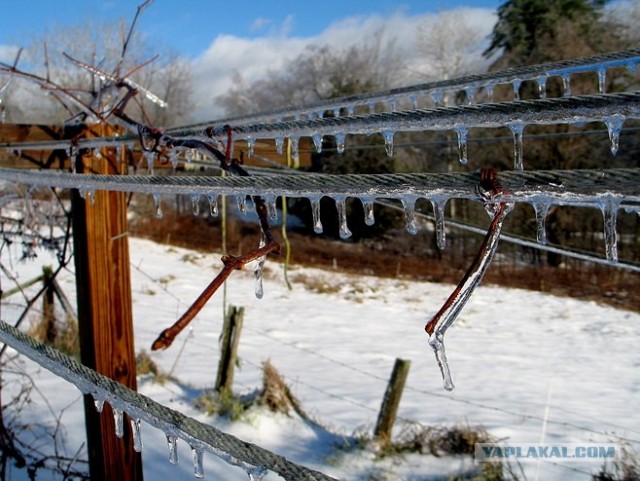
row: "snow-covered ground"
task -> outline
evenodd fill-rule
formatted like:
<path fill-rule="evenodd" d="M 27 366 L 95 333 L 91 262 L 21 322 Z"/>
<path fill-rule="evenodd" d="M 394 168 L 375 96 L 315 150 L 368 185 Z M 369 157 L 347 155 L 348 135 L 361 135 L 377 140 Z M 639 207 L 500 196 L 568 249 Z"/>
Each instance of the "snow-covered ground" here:
<path fill-rule="evenodd" d="M 406 480 L 445 479 L 470 468 L 470 458 L 409 455 L 377 460 L 371 450 L 337 451 L 334 446 L 343 436 L 372 431 L 395 358 L 409 359 L 412 364 L 399 412 L 398 429 L 405 419 L 429 425 L 481 425 L 496 437 L 514 443 L 540 442 L 543 429 L 545 442 L 630 442 L 637 450 L 640 445 L 640 416 L 638 405 L 640 386 L 640 314 L 580 301 L 521 290 L 481 286 L 447 335 L 447 352 L 456 385 L 454 393 L 443 390 L 440 373 L 422 327 L 449 294 L 453 286 L 398 279 L 384 279 L 297 267 L 290 268 L 293 290 L 288 290 L 279 264 L 266 262 L 264 299 L 255 299 L 253 274 L 250 269 L 234 273 L 227 285 L 227 303 L 245 307 L 245 318 L 239 351 L 241 366 L 235 376 L 234 391 L 245 394 L 261 387 L 261 364 L 268 359 L 281 372 L 305 410 L 334 435 L 314 429 L 297 418 L 254 410 L 238 422 L 208 417 L 193 408 L 193 399 L 214 384 L 219 354 L 218 339 L 222 322 L 222 293 L 217 294 L 169 350 L 150 353 L 159 367 L 179 380 L 161 385 L 144 376 L 139 379 L 139 390 L 161 403 L 339 479 Z M 221 267 L 220 257 L 135 239 L 130 239 L 136 350 L 149 349 L 160 330 L 173 323 Z M 52 424 L 62 408 L 64 450 L 72 456 L 85 440 L 81 393 L 25 359 L 23 368 L 36 380 L 39 393 L 32 395 L 34 403 L 21 414 L 29 421 Z M 180 464 L 169 465 L 164 433 L 142 425 L 145 479 L 193 479 L 193 469 L 189 447 L 179 443 Z M 588 473 L 598 471 L 600 464 L 545 463 L 523 465 L 528 479 L 548 480 L 589 479 Z M 206 479 L 246 479 L 246 473 L 205 454 Z M 18 266 L 22 281 L 35 277 L 47 258 L 43 252 L 36 261 Z M 69 298 L 75 300 L 75 278 L 66 272 L 59 281 Z M 2 319 L 11 322 L 19 307 L 3 304 Z M 12 372 L 3 375 L 8 390 L 18 385 Z M 12 479 L 27 479 L 25 474 L 14 471 Z M 6 290 L 10 282 L 4 277 L 1 283 Z M 281 479 L 271 473 L 266 479 Z"/>

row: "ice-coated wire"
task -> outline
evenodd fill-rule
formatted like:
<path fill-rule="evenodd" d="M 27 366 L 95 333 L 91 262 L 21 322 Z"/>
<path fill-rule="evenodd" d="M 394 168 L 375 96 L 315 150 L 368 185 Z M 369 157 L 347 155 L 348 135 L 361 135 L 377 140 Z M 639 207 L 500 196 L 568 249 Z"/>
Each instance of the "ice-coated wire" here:
<path fill-rule="evenodd" d="M 577 73 L 605 71 L 610 68 L 619 67 L 628 67 L 632 68 L 640 62 L 640 49 L 627 50 L 574 59 L 510 69 L 498 72 L 471 75 L 453 79 L 425 83 L 377 92 L 342 97 L 290 107 L 286 107 L 253 114 L 225 118 L 214 122 L 223 125 L 243 125 L 270 121 L 309 113 L 322 115 L 323 112 L 378 104 L 391 103 L 406 99 L 430 95 L 440 92 L 463 91 L 470 89 L 491 88 L 497 85 L 510 83 L 517 81 L 534 80 Z M 200 130 L 212 123 L 191 125 L 185 129 Z M 168 132 L 178 136 L 183 129 L 177 128 Z"/>
<path fill-rule="evenodd" d="M 211 452 L 230 464 L 236 465 L 246 469 L 260 468 L 264 467 L 278 474 L 288 480 L 319 480 L 330 481 L 334 478 L 292 462 L 259 446 L 241 440 L 235 437 L 169 408 L 114 381 L 79 363 L 70 357 L 36 340 L 5 322 L 0 321 L 0 340 L 46 369 L 73 384 L 84 394 L 92 394 L 95 399 L 107 400 L 113 407 L 127 413 L 132 419 L 141 420 L 173 436 L 184 440 L 195 449 Z"/>
<path fill-rule="evenodd" d="M 330 135 L 342 138 L 347 134 L 370 134 L 387 132 L 434 131 L 450 130 L 467 132 L 470 128 L 495 128 L 515 124 L 523 125 L 580 124 L 596 121 L 605 121 L 613 117 L 640 119 L 640 92 L 615 93 L 485 104 L 379 113 L 375 114 L 269 123 L 260 123 L 232 126 L 234 140 L 244 140 L 252 144 L 257 140 L 309 137 Z M 117 137 L 82 139 L 72 142 L 68 140 L 33 142 L 0 142 L 0 148 L 25 150 L 78 149 L 89 149 L 138 141 L 138 135 L 129 135 Z M 172 138 L 226 142 L 229 132 L 227 124 L 216 124 L 201 128 L 187 128 L 171 131 Z"/>
<path fill-rule="evenodd" d="M 82 174 L 54 171 L 41 171 L 0 168 L 0 179 L 30 185 L 74 189 L 85 191 L 103 190 L 144 193 L 159 195 L 167 194 L 253 196 L 281 196 L 310 198 L 331 197 L 378 198 L 458 198 L 481 200 L 477 190 L 480 179 L 480 172 L 462 173 L 361 174 L 335 175 L 318 174 L 301 175 L 225 176 L 129 176 Z M 550 204 L 599 207 L 603 201 L 614 199 L 621 208 L 639 209 L 640 205 L 640 192 L 636 186 L 640 169 L 630 169 L 533 171 L 504 171 L 497 174 L 497 179 L 504 190 L 495 197 L 495 202 L 536 202 L 542 200 Z"/>

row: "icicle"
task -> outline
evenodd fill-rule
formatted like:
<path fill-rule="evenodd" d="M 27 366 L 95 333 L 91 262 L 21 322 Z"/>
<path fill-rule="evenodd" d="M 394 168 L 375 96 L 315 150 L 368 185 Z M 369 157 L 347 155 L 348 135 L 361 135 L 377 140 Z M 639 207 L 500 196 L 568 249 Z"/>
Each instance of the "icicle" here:
<path fill-rule="evenodd" d="M 407 231 L 412 235 L 415 235 L 417 232 L 417 227 L 415 215 L 415 206 L 416 198 L 410 197 L 406 197 L 401 199 L 404 208 L 405 222 Z"/>
<path fill-rule="evenodd" d="M 320 110 L 316 112 L 317 118 L 320 119 L 324 118 L 325 112 L 324 110 Z"/>
<path fill-rule="evenodd" d="M 412 104 L 413 109 L 418 109 L 418 96 L 414 94 L 409 96 L 409 99 Z"/>
<path fill-rule="evenodd" d="M 494 89 L 495 85 L 493 84 L 487 84 L 485 87 L 489 103 L 494 101 Z"/>
<path fill-rule="evenodd" d="M 153 194 L 152 195 L 153 199 L 155 208 L 155 215 L 157 219 L 162 219 L 163 217 L 163 213 L 161 203 L 161 198 L 160 194 L 156 193 L 155 193 Z"/>
<path fill-rule="evenodd" d="M 475 88 L 470 86 L 468 86 L 464 88 L 467 99 L 467 103 L 470 105 L 475 103 Z"/>
<path fill-rule="evenodd" d="M 393 148 L 394 132 L 390 131 L 385 131 L 381 134 L 383 134 L 385 145 L 386 152 L 389 157 L 393 157 Z"/>
<path fill-rule="evenodd" d="M 291 148 L 291 157 L 295 164 L 297 165 L 299 158 L 299 138 L 297 137 L 289 137 L 289 140 Z"/>
<path fill-rule="evenodd" d="M 185 157 L 188 163 L 192 163 L 192 162 L 194 159 L 194 149 L 188 148 L 185 153 Z"/>
<path fill-rule="evenodd" d="M 122 438 L 124 433 L 123 420 L 123 413 L 122 409 L 112 408 L 114 420 L 115 428 L 115 433 L 118 438 Z"/>
<path fill-rule="evenodd" d="M 514 100 L 520 100 L 520 95 L 519 91 L 522 83 L 522 79 L 515 79 L 512 81 L 512 85 L 514 96 Z"/>
<path fill-rule="evenodd" d="M 617 211 L 619 207 L 619 202 L 611 198 L 606 198 L 600 205 L 604 220 L 604 228 L 605 246 L 606 258 L 611 262 L 618 262 L 617 241 Z"/>
<path fill-rule="evenodd" d="M 340 238 L 345 239 L 349 238 L 352 234 L 348 227 L 347 223 L 346 204 L 346 197 L 335 197 L 336 208 L 338 212 L 339 228 L 339 234 Z"/>
<path fill-rule="evenodd" d="M 278 155 L 283 155 L 284 139 L 283 137 L 276 137 L 275 139 L 275 143 L 276 151 Z"/>
<path fill-rule="evenodd" d="M 177 438 L 175 436 L 167 434 L 166 437 L 168 446 L 169 456 L 169 462 L 174 465 L 178 464 Z"/>
<path fill-rule="evenodd" d="M 247 153 L 248 157 L 252 157 L 254 153 L 254 149 L 255 145 L 254 139 L 250 137 L 248 137 L 246 138 L 247 146 Z"/>
<path fill-rule="evenodd" d="M 176 151 L 172 149 L 169 154 L 169 156 L 173 171 L 175 172 L 177 169 L 179 161 L 179 159 Z"/>
<path fill-rule="evenodd" d="M 215 217 L 217 217 L 219 212 L 218 211 L 218 204 L 217 197 L 219 197 L 215 194 L 208 194 L 207 197 L 209 201 L 210 212 L 210 216 Z"/>
<path fill-rule="evenodd" d="M 607 72 L 606 68 L 601 68 L 597 70 L 598 77 L 599 94 L 604 94 L 606 89 L 606 80 Z"/>
<path fill-rule="evenodd" d="M 608 130 L 609 137 L 611 145 L 611 151 L 614 156 L 616 155 L 619 148 L 619 138 L 625 119 L 623 115 L 616 114 L 605 118 L 603 120 Z"/>
<path fill-rule="evenodd" d="M 130 422 L 132 430 L 133 436 L 133 447 L 134 451 L 138 452 L 142 452 L 143 446 L 140 428 L 140 419 L 131 419 Z"/>
<path fill-rule="evenodd" d="M 627 70 L 632 74 L 636 72 L 637 68 L 637 67 L 636 63 L 632 62 L 630 62 L 626 64 L 626 66 Z"/>
<path fill-rule="evenodd" d="M 429 344 L 434 351 L 439 368 L 440 368 L 443 380 L 443 386 L 447 391 L 451 391 L 455 388 L 452 379 L 449 366 L 447 361 L 443 339 L 443 336 L 437 333 L 429 338 Z"/>
<path fill-rule="evenodd" d="M 562 75 L 562 80 L 564 93 L 563 94 L 564 97 L 568 97 L 571 96 L 571 78 L 570 74 L 566 74 Z"/>
<path fill-rule="evenodd" d="M 96 398 L 94 400 L 94 404 L 95 408 L 98 413 L 102 413 L 104 406 L 105 401 L 104 399 Z"/>
<path fill-rule="evenodd" d="M 311 207 L 312 211 L 313 227 L 316 234 L 320 234 L 323 232 L 323 228 L 321 220 L 320 211 L 320 198 L 310 198 Z"/>
<path fill-rule="evenodd" d="M 432 206 L 434 211 L 435 221 L 436 243 L 439 250 L 444 250 L 446 247 L 446 237 L 445 214 L 445 210 L 448 199 L 438 197 L 431 200 Z"/>
<path fill-rule="evenodd" d="M 258 466 L 260 467 L 249 468 L 248 467 L 247 472 L 249 479 L 249 481 L 262 481 L 267 474 L 268 474 L 268 470 L 267 468 L 263 466 Z"/>
<path fill-rule="evenodd" d="M 393 99 L 391 101 L 390 99 L 388 103 L 389 107 L 389 111 L 391 112 L 395 112 L 397 109 L 397 100 Z"/>
<path fill-rule="evenodd" d="M 203 450 L 198 448 L 192 447 L 192 454 L 194 470 L 194 476 L 200 479 L 204 478 L 203 455 Z"/>
<path fill-rule="evenodd" d="M 333 116 L 336 117 L 340 117 L 340 108 L 334 108 L 333 111 Z"/>
<path fill-rule="evenodd" d="M 340 154 L 344 153 L 345 147 L 345 141 L 346 135 L 344 134 L 335 134 L 335 139 L 337 152 Z"/>
<path fill-rule="evenodd" d="M 246 196 L 242 195 L 238 195 L 237 197 L 236 195 L 237 204 L 239 212 L 243 215 L 247 215 L 247 209 Z"/>
<path fill-rule="evenodd" d="M 459 160 L 462 165 L 466 165 L 468 162 L 467 151 L 467 147 L 468 131 L 467 127 L 460 126 L 455 128 L 455 131 L 457 135 L 458 143 Z"/>
<path fill-rule="evenodd" d="M 431 95 L 432 99 L 436 107 L 440 107 L 442 103 L 443 97 L 443 95 L 441 91 L 435 91 L 431 93 Z"/>
<path fill-rule="evenodd" d="M 352 105 L 350 105 L 346 107 L 347 111 L 347 115 L 349 116 L 353 116 L 354 114 L 354 106 Z"/>
<path fill-rule="evenodd" d="M 546 99 L 547 95 L 546 89 L 547 79 L 549 79 L 545 76 L 541 76 L 536 78 L 536 83 L 537 81 L 539 95 L 540 99 Z"/>
<path fill-rule="evenodd" d="M 322 151 L 322 135 L 317 133 L 316 133 L 312 135 L 312 140 L 316 150 L 316 153 L 321 153 Z"/>
<path fill-rule="evenodd" d="M 366 226 L 370 226 L 374 225 L 375 221 L 374 214 L 374 203 L 373 199 L 360 198 L 363 207 L 364 213 L 364 219 Z"/>
<path fill-rule="evenodd" d="M 263 199 L 266 205 L 267 210 L 269 218 L 274 221 L 277 220 L 277 213 L 276 196 L 270 195 L 266 195 L 268 196 L 263 196 Z"/>
<path fill-rule="evenodd" d="M 375 113 L 375 103 L 372 102 L 368 104 L 369 113 L 371 114 Z"/>
<path fill-rule="evenodd" d="M 523 131 L 525 127 L 525 124 L 521 122 L 516 122 L 508 125 L 508 126 L 512 133 L 514 142 L 514 170 L 523 170 Z"/>
<path fill-rule="evenodd" d="M 95 191 L 92 189 L 88 189 L 86 192 L 86 198 L 88 199 L 89 203 L 91 206 L 95 205 Z"/>
<path fill-rule="evenodd" d="M 143 155 L 147 165 L 147 170 L 149 175 L 153 175 L 154 173 L 155 153 L 152 151 L 143 151 Z"/>
<path fill-rule="evenodd" d="M 532 203 L 532 206 L 534 209 L 536 220 L 536 237 L 538 243 L 544 245 L 547 243 L 546 230 L 546 219 L 550 206 L 550 204 L 546 201 L 537 201 Z"/>
<path fill-rule="evenodd" d="M 255 295 L 257 299 L 262 299 L 264 294 L 263 283 L 263 270 L 266 259 L 266 255 L 257 259 L 257 263 L 254 269 L 254 275 L 256 280 L 255 289 Z M 263 234 L 260 241 L 259 248 L 266 246 L 266 241 Z"/>
<path fill-rule="evenodd" d="M 192 194 L 191 196 L 192 212 L 193 216 L 198 216 L 200 212 L 200 194 Z"/>

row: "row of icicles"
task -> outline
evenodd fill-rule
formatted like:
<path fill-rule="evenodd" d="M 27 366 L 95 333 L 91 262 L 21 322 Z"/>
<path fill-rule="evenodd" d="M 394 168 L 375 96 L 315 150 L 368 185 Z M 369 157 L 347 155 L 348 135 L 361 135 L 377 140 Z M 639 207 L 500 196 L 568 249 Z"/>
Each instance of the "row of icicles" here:
<path fill-rule="evenodd" d="M 204 451 L 202 448 L 191 446 L 194 474 L 196 478 L 204 479 L 204 463 L 203 465 Z M 133 439 L 133 449 L 137 452 L 141 452 L 143 448 L 143 444 L 141 434 L 141 420 L 132 418 L 130 420 Z M 168 446 L 168 458 L 170 463 L 175 465 L 178 464 L 178 452 L 177 445 L 178 437 L 165 432 Z M 112 407 L 113 416 L 116 436 L 121 439 L 124 435 L 124 411 L 118 408 Z M 247 466 L 235 460 L 234 464 L 241 464 L 247 472 L 250 481 L 261 481 L 269 471 L 264 467 L 253 467 Z M 94 405 L 98 413 L 102 413 L 105 404 L 105 400 L 98 397 L 94 396 Z M 231 459 L 231 455 L 221 457 Z"/>

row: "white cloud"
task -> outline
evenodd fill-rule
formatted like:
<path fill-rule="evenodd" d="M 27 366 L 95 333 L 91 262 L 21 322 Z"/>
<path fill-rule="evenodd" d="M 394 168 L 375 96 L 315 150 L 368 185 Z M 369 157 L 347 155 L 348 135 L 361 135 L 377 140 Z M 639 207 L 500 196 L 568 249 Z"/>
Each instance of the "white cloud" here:
<path fill-rule="evenodd" d="M 284 22 L 281 29 L 273 35 L 251 39 L 228 35 L 219 35 L 205 52 L 194 60 L 194 88 L 197 101 L 196 120 L 209 120 L 221 117 L 224 112 L 213 103 L 216 97 L 223 94 L 233 85 L 235 75 L 240 74 L 244 80 L 250 82 L 262 77 L 270 70 L 277 70 L 296 57 L 309 45 L 327 45 L 341 48 L 363 43 L 382 28 L 388 39 L 394 39 L 398 55 L 402 55 L 409 65 L 415 66 L 413 73 L 419 70 L 420 54 L 418 47 L 418 26 L 437 21 L 438 14 L 426 14 L 411 16 L 399 10 L 395 15 L 384 17 L 375 14 L 366 16 L 352 17 L 334 23 L 317 36 L 303 38 L 297 37 L 289 37 L 287 25 L 294 20 L 289 16 Z M 489 34 L 496 20 L 494 11 L 487 9 L 465 9 L 470 23 Z M 415 81 L 422 80 L 416 77 Z"/>

